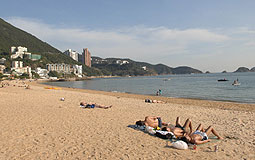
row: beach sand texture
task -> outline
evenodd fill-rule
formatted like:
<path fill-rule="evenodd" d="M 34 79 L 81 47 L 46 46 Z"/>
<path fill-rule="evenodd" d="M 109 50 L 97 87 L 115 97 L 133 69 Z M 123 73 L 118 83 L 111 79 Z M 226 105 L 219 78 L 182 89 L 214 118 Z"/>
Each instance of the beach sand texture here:
<path fill-rule="evenodd" d="M 26 89 L 19 81 L 11 81 L 9 86 L 0 89 L 0 158 L 5 160 L 12 159 L 106 159 L 219 159 L 255 159 L 255 106 L 252 104 L 243 104 L 197 100 L 166 98 L 158 98 L 168 102 L 165 104 L 148 104 L 143 101 L 149 96 L 122 94 L 124 93 L 113 93 L 75 89 L 63 89 L 58 90 L 50 89 L 45 89 L 43 85 L 25 82 L 30 85 L 30 89 Z M 168 122 L 175 123 L 176 116 L 180 116 L 182 124 L 189 117 L 192 121 L 194 129 L 200 122 L 206 127 L 212 124 L 220 135 L 224 136 L 224 140 L 214 141 L 207 144 L 197 146 L 197 150 L 178 150 L 165 145 L 167 141 L 128 127 L 129 125 L 133 125 L 137 120 L 143 120 L 146 115 L 155 115 L 160 116 L 164 122 Z M 95 102 L 99 104 L 114 105 L 109 109 L 83 109 L 78 106 L 81 101 L 91 102 Z M 214 145 L 219 145 L 219 150 L 214 152 Z M 59 100 L 64 97 L 64 101 Z"/>

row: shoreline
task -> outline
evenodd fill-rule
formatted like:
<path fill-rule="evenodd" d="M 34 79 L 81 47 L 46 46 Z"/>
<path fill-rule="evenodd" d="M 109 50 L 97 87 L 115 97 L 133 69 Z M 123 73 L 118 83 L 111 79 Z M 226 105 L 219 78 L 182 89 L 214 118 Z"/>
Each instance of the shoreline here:
<path fill-rule="evenodd" d="M 79 89 L 54 87 L 38 83 L 37 81 L 23 81 L 15 80 L 13 81 L 7 81 L 9 84 L 0 89 L 0 106 L 1 110 L 0 115 L 0 159 L 107 159 L 255 159 L 255 153 L 254 136 L 255 114 L 252 105 L 240 104 L 228 102 L 220 102 L 150 96 Z M 130 127 L 134 125 L 136 121 L 141 120 L 150 115 L 153 116 L 160 116 L 164 122 L 175 123 L 176 117 L 180 117 L 182 125 L 187 118 L 191 119 L 194 130 L 201 122 L 206 129 L 211 124 L 224 139 L 222 140 L 213 140 L 212 142 L 197 146 L 196 150 L 189 149 L 185 150 L 174 149 L 170 141 L 161 139 Z M 108 109 L 84 109 L 79 106 L 81 101 L 92 102 L 108 106 L 113 105 Z M 165 101 L 168 103 L 145 103 L 144 98 L 156 99 Z M 219 148 L 217 152 L 214 152 L 216 145 Z"/>
<path fill-rule="evenodd" d="M 94 90 L 87 89 L 73 88 L 56 86 L 54 87 L 59 87 L 65 89 L 63 90 L 68 90 L 81 92 L 85 92 L 95 94 L 109 95 L 113 96 L 129 98 L 141 99 L 145 100 L 146 99 L 159 100 L 167 103 L 182 104 L 186 104 L 199 105 L 199 106 L 223 109 L 230 110 L 249 111 L 255 111 L 255 104 L 238 102 L 228 101 L 207 100 L 206 99 L 186 98 L 167 97 L 150 95 L 146 95 L 130 93 L 116 92 Z M 44 82 L 37 81 L 33 81 L 36 82 L 31 84 L 46 87 L 55 86 L 53 85 L 41 84 Z"/>

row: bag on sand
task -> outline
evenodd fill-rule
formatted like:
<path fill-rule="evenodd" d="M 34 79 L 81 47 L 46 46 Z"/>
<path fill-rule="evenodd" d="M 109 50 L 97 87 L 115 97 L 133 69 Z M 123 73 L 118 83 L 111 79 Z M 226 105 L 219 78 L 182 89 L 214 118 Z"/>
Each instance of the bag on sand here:
<path fill-rule="evenodd" d="M 172 148 L 173 147 L 177 149 L 183 150 L 188 149 L 188 146 L 186 142 L 180 140 L 175 142 L 172 144 Z"/>

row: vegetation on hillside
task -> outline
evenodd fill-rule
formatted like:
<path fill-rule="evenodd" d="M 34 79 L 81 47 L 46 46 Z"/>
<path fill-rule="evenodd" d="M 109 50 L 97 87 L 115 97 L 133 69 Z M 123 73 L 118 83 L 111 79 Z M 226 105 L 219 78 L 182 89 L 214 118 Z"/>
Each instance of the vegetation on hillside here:
<path fill-rule="evenodd" d="M 120 76 L 135 76 L 150 75 L 154 75 L 175 74 L 185 74 L 198 73 L 202 73 L 201 71 L 188 67 L 182 67 L 172 68 L 162 64 L 153 65 L 148 63 L 142 62 L 137 62 L 129 59 L 113 58 L 109 58 L 103 59 L 99 57 L 92 57 L 92 66 L 101 70 L 103 74 L 107 75 Z M 130 63 L 124 64 L 119 64 L 115 63 L 119 60 L 122 61 L 127 61 Z M 145 69 L 141 67 L 146 67 L 146 69 Z"/>
<path fill-rule="evenodd" d="M 7 71 L 10 71 L 11 67 L 11 62 L 14 60 L 20 60 L 24 62 L 24 66 L 31 66 L 32 70 L 37 67 L 46 68 L 46 64 L 53 63 L 77 64 L 81 65 L 81 63 L 74 60 L 70 57 L 60 52 L 60 51 L 30 34 L 17 28 L 6 22 L 0 18 L 0 58 L 6 58 L 5 66 L 7 67 Z M 103 59 L 99 57 L 92 57 L 92 68 L 83 65 L 83 73 L 88 76 L 108 75 L 119 76 L 136 76 L 168 74 L 183 74 L 198 73 L 202 73 L 201 71 L 188 67 L 184 67 L 172 68 L 162 64 L 153 65 L 148 63 L 142 62 L 137 62 L 129 59 L 125 59 L 109 58 Z M 38 54 L 42 56 L 40 60 L 33 61 L 27 58 L 22 59 L 20 58 L 14 59 L 10 59 L 10 48 L 13 46 L 22 46 L 28 48 L 28 51 L 34 54 Z M 127 61 L 130 63 L 120 64 L 116 63 L 117 60 Z M 100 61 L 102 63 L 96 63 L 96 60 Z M 57 76 L 63 76 L 62 74 Z"/>
<path fill-rule="evenodd" d="M 29 52 L 37 54 L 38 53 L 50 52 L 53 53 L 61 53 L 60 51 L 46 43 L 47 42 L 44 42 L 32 35 L 24 31 L 17 28 L 6 22 L 2 19 L 0 17 L 0 53 L 4 52 L 9 53 L 11 47 L 14 46 L 23 46 L 27 48 Z"/>
<path fill-rule="evenodd" d="M 57 49 L 44 42 L 32 35 L 11 25 L 0 18 L 0 58 L 4 58 L 6 59 L 5 66 L 7 67 L 7 71 L 10 71 L 11 66 L 11 62 L 15 60 L 19 60 L 23 61 L 25 67 L 26 66 L 31 66 L 32 69 L 35 69 L 37 67 L 46 68 L 46 64 L 51 63 L 77 64 L 81 65 L 82 64 L 74 60 L 70 57 L 62 53 Z M 35 54 L 41 55 L 42 58 L 39 60 L 33 61 L 27 58 L 21 59 L 20 58 L 16 59 L 10 59 L 10 48 L 13 46 L 19 46 L 26 47 L 30 53 Z M 103 75 L 103 73 L 98 69 L 94 68 L 90 68 L 84 65 L 83 66 L 83 71 L 85 75 L 92 76 Z"/>

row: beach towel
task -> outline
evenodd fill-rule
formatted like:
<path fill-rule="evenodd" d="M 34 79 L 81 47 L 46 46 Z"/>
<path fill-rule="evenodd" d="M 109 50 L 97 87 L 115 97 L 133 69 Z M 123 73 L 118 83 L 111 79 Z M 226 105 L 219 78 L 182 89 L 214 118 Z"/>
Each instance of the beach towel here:
<path fill-rule="evenodd" d="M 132 125 L 127 126 L 136 130 L 143 131 L 141 132 L 147 133 L 154 136 L 164 139 L 169 140 L 176 139 L 176 138 L 172 132 L 157 130 L 156 130 L 152 127 L 148 126 L 144 126 Z"/>

